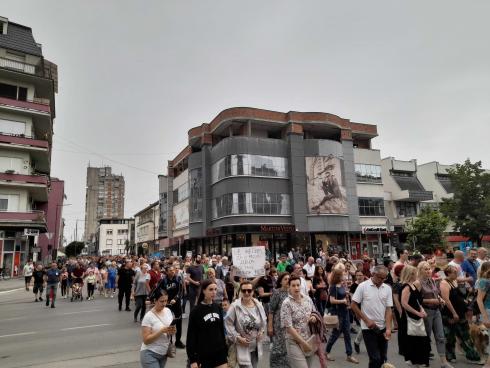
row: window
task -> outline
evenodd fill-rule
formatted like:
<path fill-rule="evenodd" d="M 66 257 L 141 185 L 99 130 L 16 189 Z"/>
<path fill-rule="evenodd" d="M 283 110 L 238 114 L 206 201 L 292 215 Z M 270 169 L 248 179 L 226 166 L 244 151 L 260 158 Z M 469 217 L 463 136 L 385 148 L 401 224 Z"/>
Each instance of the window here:
<path fill-rule="evenodd" d="M 14 212 L 19 211 L 19 200 L 20 196 L 17 194 L 1 194 L 0 197 L 0 211 L 7 211 Z"/>
<path fill-rule="evenodd" d="M 178 203 L 188 198 L 189 196 L 189 194 L 188 183 L 185 183 L 173 191 L 173 193 L 174 203 Z"/>
<path fill-rule="evenodd" d="M 415 217 L 417 214 L 417 206 L 416 202 L 394 202 L 396 203 L 396 207 L 397 213 L 399 217 Z"/>
<path fill-rule="evenodd" d="M 198 168 L 190 171 L 190 221 L 193 222 L 198 221 L 202 221 L 202 207 L 203 203 L 202 194 L 202 168 Z"/>
<path fill-rule="evenodd" d="M 356 178 L 358 183 L 381 183 L 381 168 L 379 165 L 359 164 L 355 164 L 355 168 Z"/>
<path fill-rule="evenodd" d="M 18 100 L 25 101 L 27 100 L 27 88 L 21 87 L 19 87 L 18 90 Z"/>
<path fill-rule="evenodd" d="M 17 99 L 17 86 L 7 84 L 3 83 L 0 83 L 0 97 L 4 97 L 13 99 Z"/>
<path fill-rule="evenodd" d="M 243 154 L 239 154 L 235 155 L 229 155 L 219 160 L 212 165 L 212 184 L 224 178 L 231 176 L 250 176 L 273 177 L 287 178 L 288 174 L 287 159 L 283 157 L 278 157 Z"/>
<path fill-rule="evenodd" d="M 113 239 L 106 239 L 106 245 L 112 245 L 113 243 Z"/>
<path fill-rule="evenodd" d="M 124 239 L 117 239 L 117 244 L 120 245 L 124 245 Z"/>
<path fill-rule="evenodd" d="M 12 157 L 0 157 L 0 172 L 3 172 L 12 170 L 17 173 L 20 172 L 23 166 L 23 160 L 22 158 Z"/>
<path fill-rule="evenodd" d="M 384 205 L 384 198 L 359 198 L 358 202 L 359 204 L 359 212 L 360 216 L 385 216 Z"/>
<path fill-rule="evenodd" d="M 128 230 L 126 229 L 118 229 L 117 234 L 120 235 L 124 235 L 128 233 Z"/>
<path fill-rule="evenodd" d="M 275 193 L 228 193 L 213 199 L 212 205 L 213 219 L 233 215 L 246 215 L 250 214 L 257 215 L 290 215 L 289 200 L 289 194 Z"/>
<path fill-rule="evenodd" d="M 0 132 L 3 133 L 13 134 L 18 135 L 25 134 L 26 129 L 26 125 L 25 122 L 14 121 L 12 120 L 0 119 Z"/>
<path fill-rule="evenodd" d="M 106 235 L 113 235 L 113 230 L 111 229 L 107 229 L 106 231 Z"/>

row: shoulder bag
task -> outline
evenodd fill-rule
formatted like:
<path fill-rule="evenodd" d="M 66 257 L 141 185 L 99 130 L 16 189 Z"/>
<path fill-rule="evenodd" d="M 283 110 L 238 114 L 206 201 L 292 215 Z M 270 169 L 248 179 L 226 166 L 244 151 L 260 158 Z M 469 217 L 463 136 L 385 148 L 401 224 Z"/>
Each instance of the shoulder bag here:
<path fill-rule="evenodd" d="M 166 356 L 169 358 L 175 358 L 176 356 L 176 347 L 174 343 L 173 342 L 173 335 L 171 335 L 169 344 Z M 157 314 L 152 311 L 151 311 L 160 321 L 163 325 L 164 325 L 163 321 L 161 319 Z"/>
<path fill-rule="evenodd" d="M 331 315 L 329 312 L 324 314 L 324 320 L 325 328 L 330 329 L 338 329 L 339 325 L 339 319 L 338 315 Z M 336 296 L 336 300 L 337 298 L 337 287 L 335 285 Z M 330 295 L 328 295 L 328 300 L 330 299 Z"/>
<path fill-rule="evenodd" d="M 406 311 L 407 323 L 407 335 L 410 336 L 427 336 L 427 332 L 426 331 L 424 322 L 424 318 L 414 319 L 409 316 L 407 312 Z M 418 301 L 418 303 L 420 309 L 420 304 Z M 412 290 L 410 286 L 411 292 Z"/>

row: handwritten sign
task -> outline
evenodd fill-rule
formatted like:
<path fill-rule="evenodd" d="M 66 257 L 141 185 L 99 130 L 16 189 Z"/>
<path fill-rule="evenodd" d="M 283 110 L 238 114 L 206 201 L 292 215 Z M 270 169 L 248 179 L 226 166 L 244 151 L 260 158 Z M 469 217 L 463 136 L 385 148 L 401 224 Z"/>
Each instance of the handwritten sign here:
<path fill-rule="evenodd" d="M 192 251 L 187 251 L 186 254 L 187 259 L 188 258 L 192 258 Z"/>
<path fill-rule="evenodd" d="M 248 278 L 252 278 L 265 275 L 265 271 L 264 267 L 265 261 L 265 248 L 261 246 L 255 246 L 251 247 L 246 247 L 232 248 L 232 253 L 233 265 L 236 271 L 236 275 L 242 277 Z"/>

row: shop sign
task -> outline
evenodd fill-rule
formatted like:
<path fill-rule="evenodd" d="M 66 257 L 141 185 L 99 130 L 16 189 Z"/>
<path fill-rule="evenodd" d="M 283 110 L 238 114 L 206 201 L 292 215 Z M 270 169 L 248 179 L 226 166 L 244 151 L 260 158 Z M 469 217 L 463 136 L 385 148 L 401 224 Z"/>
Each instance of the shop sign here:
<path fill-rule="evenodd" d="M 27 236 L 38 236 L 39 234 L 39 230 L 37 229 L 33 229 L 25 228 L 24 231 L 24 235 Z"/>
<path fill-rule="evenodd" d="M 385 226 L 363 226 L 362 229 L 362 233 L 365 234 L 370 234 L 387 233 L 387 227 Z"/>
<path fill-rule="evenodd" d="M 261 225 L 260 228 L 260 232 L 269 233 L 292 233 L 296 231 L 295 225 Z"/>

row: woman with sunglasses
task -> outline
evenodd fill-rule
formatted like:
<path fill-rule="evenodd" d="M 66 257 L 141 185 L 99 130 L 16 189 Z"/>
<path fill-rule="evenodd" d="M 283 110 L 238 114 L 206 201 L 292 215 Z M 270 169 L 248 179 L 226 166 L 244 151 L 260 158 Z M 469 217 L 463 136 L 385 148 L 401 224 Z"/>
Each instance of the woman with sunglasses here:
<path fill-rule="evenodd" d="M 142 368 L 161 368 L 165 367 L 167 357 L 167 353 L 170 342 L 170 336 L 176 333 L 176 327 L 171 325 L 173 318 L 172 312 L 166 307 L 168 300 L 167 292 L 158 290 L 154 295 L 156 302 L 155 306 L 144 317 L 141 324 L 142 343 L 140 353 L 140 360 Z"/>
<path fill-rule="evenodd" d="M 231 305 L 227 313 L 225 323 L 228 338 L 236 344 L 237 350 L 237 360 L 240 368 L 256 368 L 262 355 L 262 339 L 266 326 L 267 321 L 264 309 L 261 303 L 253 297 L 253 285 L 251 281 L 246 280 L 241 282 L 240 287 L 241 297 L 234 301 Z"/>
<path fill-rule="evenodd" d="M 189 320 L 186 343 L 186 350 L 191 368 L 228 368 L 227 359 L 228 350 L 225 339 L 224 320 L 224 314 L 222 308 L 212 301 L 216 298 L 217 288 L 216 283 L 209 279 L 202 282 L 200 293 L 196 305 L 190 313 Z"/>

